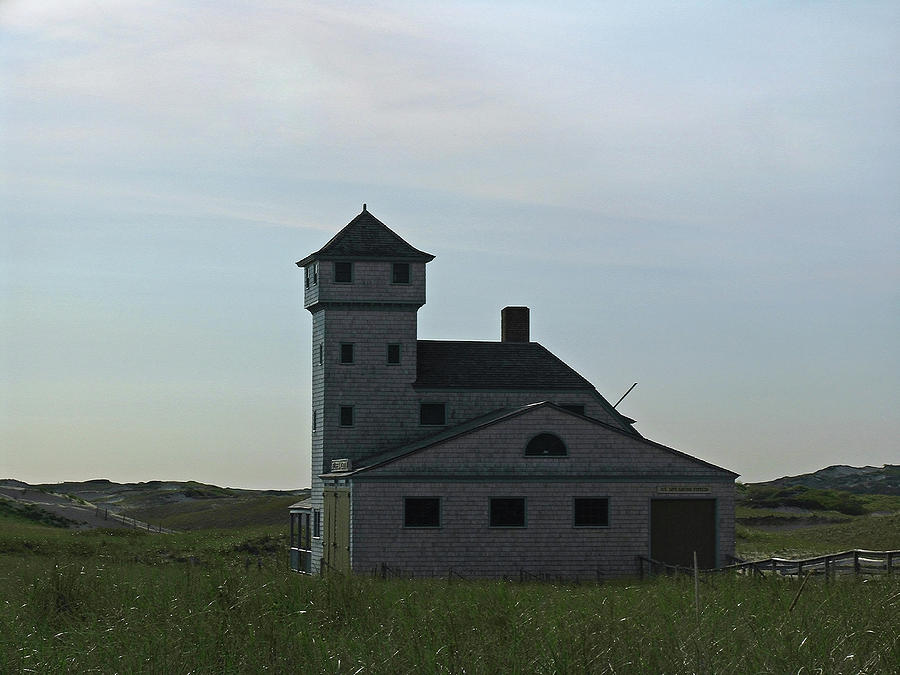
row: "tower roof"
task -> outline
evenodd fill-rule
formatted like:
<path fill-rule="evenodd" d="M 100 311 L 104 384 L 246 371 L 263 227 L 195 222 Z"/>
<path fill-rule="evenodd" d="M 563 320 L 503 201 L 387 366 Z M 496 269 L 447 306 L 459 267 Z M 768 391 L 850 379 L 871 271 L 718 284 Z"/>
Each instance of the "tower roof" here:
<path fill-rule="evenodd" d="M 417 261 L 430 262 L 434 256 L 414 248 L 369 212 L 363 204 L 363 210 L 318 251 L 297 262 L 297 266 L 304 266 L 314 260 L 334 260 L 385 259 L 405 261 Z"/>

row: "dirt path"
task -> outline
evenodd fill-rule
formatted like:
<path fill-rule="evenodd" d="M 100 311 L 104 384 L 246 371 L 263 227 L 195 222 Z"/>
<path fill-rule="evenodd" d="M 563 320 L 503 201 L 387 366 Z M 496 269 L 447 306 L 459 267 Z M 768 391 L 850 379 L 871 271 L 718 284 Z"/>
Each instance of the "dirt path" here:
<path fill-rule="evenodd" d="M 0 495 L 14 501 L 24 504 L 31 504 L 51 513 L 74 521 L 78 529 L 111 528 L 127 528 L 147 529 L 147 524 L 129 518 L 125 519 L 121 516 L 90 504 L 79 503 L 66 496 L 27 488 L 7 486 L 0 486 Z M 156 526 L 150 525 L 150 531 L 157 532 Z M 163 529 L 163 533 L 171 531 Z"/>

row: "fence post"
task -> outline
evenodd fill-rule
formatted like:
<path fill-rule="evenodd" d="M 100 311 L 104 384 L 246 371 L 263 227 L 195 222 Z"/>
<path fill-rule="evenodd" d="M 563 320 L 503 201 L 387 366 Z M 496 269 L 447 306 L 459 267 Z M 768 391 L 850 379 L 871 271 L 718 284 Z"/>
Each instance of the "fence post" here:
<path fill-rule="evenodd" d="M 893 552 L 888 552 L 887 555 L 887 572 L 889 575 L 893 573 Z"/>
<path fill-rule="evenodd" d="M 859 550 L 854 550 L 854 571 L 856 575 L 859 575 L 860 573 Z"/>
<path fill-rule="evenodd" d="M 831 560 L 830 556 L 825 558 L 824 568 L 825 572 L 824 573 L 826 584 L 830 580 L 831 572 Z"/>

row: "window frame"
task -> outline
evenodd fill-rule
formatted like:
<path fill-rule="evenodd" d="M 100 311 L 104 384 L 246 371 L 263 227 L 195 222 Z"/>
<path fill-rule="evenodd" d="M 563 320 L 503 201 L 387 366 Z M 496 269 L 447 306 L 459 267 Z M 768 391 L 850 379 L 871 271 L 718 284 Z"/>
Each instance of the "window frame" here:
<path fill-rule="evenodd" d="M 311 422 L 312 432 L 315 433 L 317 432 L 317 410 L 313 408 L 312 413 L 312 418 Z"/>
<path fill-rule="evenodd" d="M 589 528 L 587 529 L 610 528 L 610 500 L 608 496 L 572 496 L 572 527 L 580 529 Z M 577 510 L 576 503 L 580 500 L 602 501 L 605 502 L 605 524 L 579 524 L 577 521 Z"/>
<path fill-rule="evenodd" d="M 402 349 L 400 343 L 388 343 L 386 347 L 386 361 L 387 365 L 400 365 L 402 357 Z M 391 360 L 391 349 L 396 347 L 396 353 L 397 357 L 396 360 Z"/>
<path fill-rule="evenodd" d="M 339 363 L 343 365 L 353 365 L 355 362 L 355 343 L 351 343 L 341 342 L 339 348 Z M 349 356 L 349 360 L 345 360 L 345 356 L 348 349 Z"/>
<path fill-rule="evenodd" d="M 439 496 L 423 495 L 405 495 L 403 498 L 403 516 L 402 520 L 404 529 L 440 529 L 443 525 L 443 498 Z M 433 500 L 437 502 L 437 524 L 413 525 L 409 524 L 407 515 L 408 511 L 408 500 Z"/>
<path fill-rule="evenodd" d="M 333 282 L 340 284 L 352 284 L 354 281 L 354 265 L 352 261 L 333 261 Z M 347 265 L 346 270 L 348 273 L 349 279 L 338 279 L 338 272 L 339 266 Z"/>
<path fill-rule="evenodd" d="M 391 268 L 391 283 L 398 285 L 410 285 L 412 280 L 411 267 L 410 263 L 406 262 L 393 262 Z M 405 268 L 405 274 L 406 280 L 397 281 L 397 270 Z"/>
<path fill-rule="evenodd" d="M 494 529 L 498 528 L 509 529 L 526 529 L 528 525 L 528 514 L 527 497 L 523 496 L 497 496 L 488 498 L 488 527 Z M 502 500 L 509 501 L 517 500 L 521 501 L 522 507 L 522 515 L 521 524 L 494 524 L 494 502 Z"/>
<path fill-rule="evenodd" d="M 447 406 L 446 402 L 420 402 L 420 416 L 419 425 L 432 427 L 447 426 Z M 441 406 L 443 411 L 441 423 L 425 422 L 423 420 L 423 414 L 425 406 Z"/>
<path fill-rule="evenodd" d="M 321 516 L 321 509 L 313 509 L 313 520 L 312 539 L 322 539 Z"/>
<path fill-rule="evenodd" d="M 343 428 L 351 428 L 355 426 L 355 406 L 351 405 L 339 405 L 339 426 Z M 350 420 L 349 424 L 344 423 L 344 410 L 349 410 Z"/>
<path fill-rule="evenodd" d="M 528 458 L 560 458 L 569 457 L 568 448 L 564 440 L 558 434 L 550 432 L 540 432 L 531 437 L 527 443 L 523 451 L 524 456 Z M 533 452 L 529 452 L 529 446 L 541 437 L 552 437 L 556 439 L 563 448 L 563 452 L 550 454 L 545 452 L 541 453 Z"/>
<path fill-rule="evenodd" d="M 312 562 L 311 530 L 312 514 L 307 511 L 296 513 L 291 513 L 291 533 L 290 537 L 291 565 L 293 570 L 305 574 L 311 574 L 312 570 L 311 562 Z M 297 567 L 293 567 L 295 550 Z"/>

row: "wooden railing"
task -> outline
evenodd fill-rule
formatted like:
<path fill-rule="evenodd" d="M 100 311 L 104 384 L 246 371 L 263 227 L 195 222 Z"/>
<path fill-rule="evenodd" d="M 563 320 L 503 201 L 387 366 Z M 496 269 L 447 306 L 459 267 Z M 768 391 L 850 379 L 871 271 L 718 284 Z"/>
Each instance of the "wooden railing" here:
<path fill-rule="evenodd" d="M 731 571 L 740 573 L 793 575 L 820 574 L 830 577 L 840 574 L 873 575 L 882 574 L 892 574 L 900 565 L 900 550 L 884 551 L 875 551 L 856 549 L 837 553 L 795 560 L 774 557 L 756 561 L 747 561 L 736 559 L 734 563 L 718 568 L 700 571 L 705 573 Z M 642 578 L 646 575 L 662 574 L 673 575 L 694 573 L 691 568 L 664 563 L 639 555 L 640 574 Z"/>
<path fill-rule="evenodd" d="M 165 528 L 160 525 L 153 525 L 147 522 L 139 521 L 135 519 L 115 512 L 111 512 L 106 508 L 100 508 L 98 505 L 95 512 L 98 517 L 102 515 L 104 519 L 110 519 L 118 522 L 126 526 L 151 532 L 170 534 L 176 533 L 177 531 Z"/>

